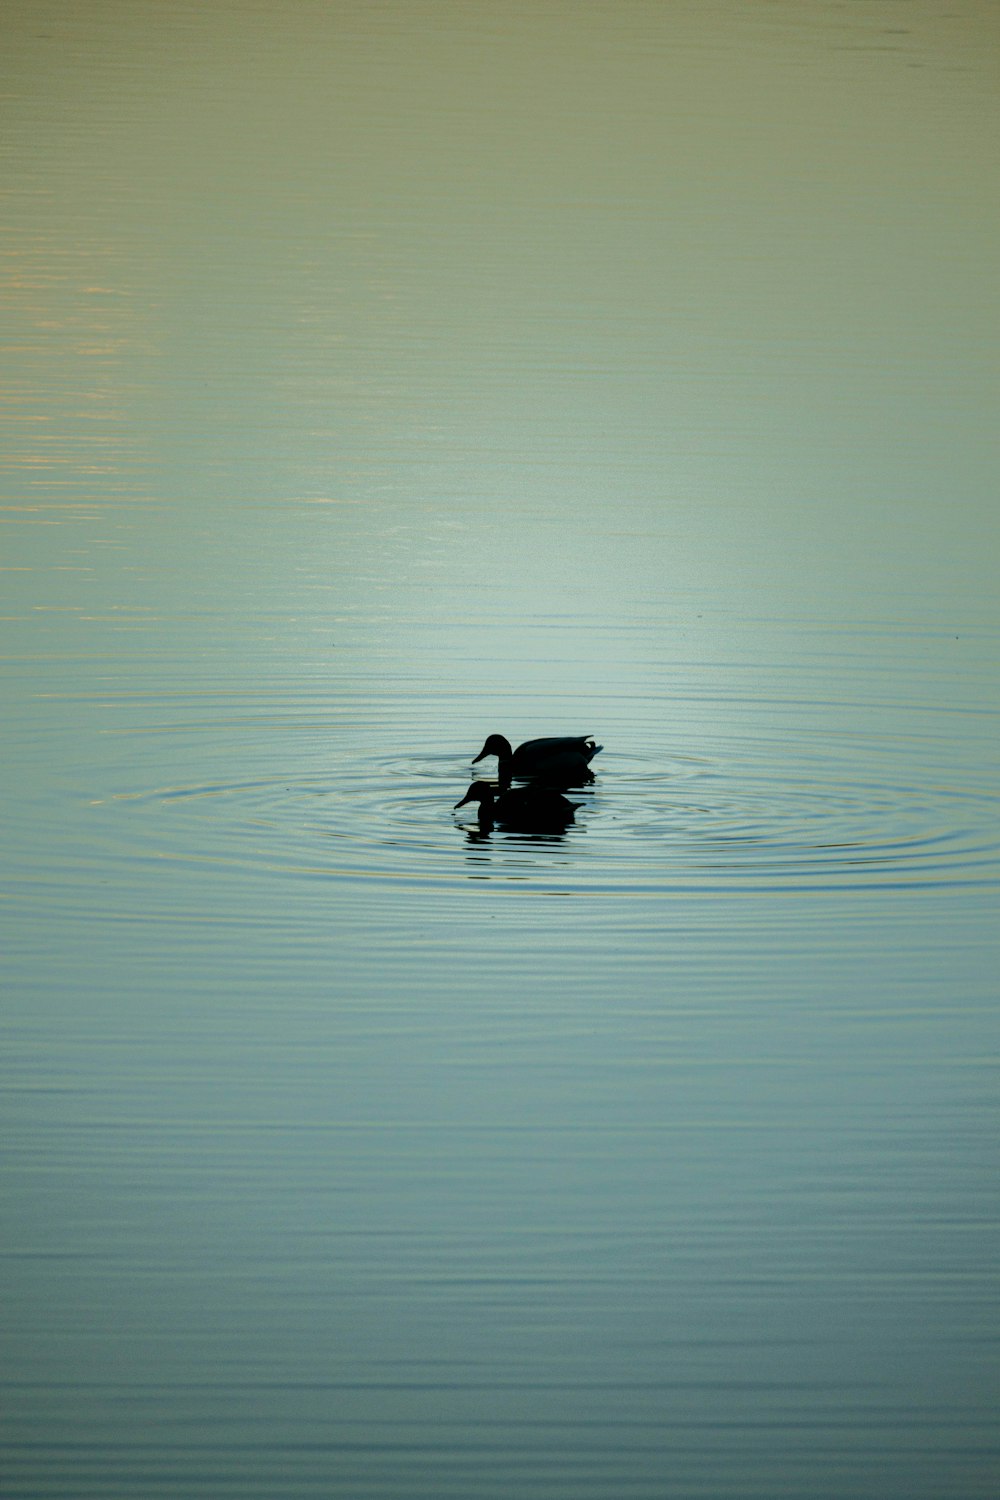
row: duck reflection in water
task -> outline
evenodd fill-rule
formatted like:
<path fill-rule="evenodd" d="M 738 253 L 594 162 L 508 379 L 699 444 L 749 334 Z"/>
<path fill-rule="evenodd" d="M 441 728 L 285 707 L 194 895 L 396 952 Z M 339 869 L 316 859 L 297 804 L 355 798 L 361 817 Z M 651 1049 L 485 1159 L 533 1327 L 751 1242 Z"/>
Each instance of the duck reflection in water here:
<path fill-rule="evenodd" d="M 455 810 L 471 803 L 479 804 L 478 820 L 480 832 L 487 832 L 496 824 L 513 831 L 546 834 L 561 834 L 573 822 L 576 809 L 583 804 L 571 801 L 554 789 L 541 786 L 496 789 L 486 781 L 475 781 L 466 794 L 455 806 Z"/>
<path fill-rule="evenodd" d="M 472 764 L 494 754 L 498 761 L 498 774 L 501 786 L 506 787 L 512 778 L 536 780 L 557 787 L 579 786 L 594 780 L 590 762 L 602 748 L 590 736 L 548 737 L 528 741 L 513 749 L 507 739 L 499 734 L 491 734 Z"/>

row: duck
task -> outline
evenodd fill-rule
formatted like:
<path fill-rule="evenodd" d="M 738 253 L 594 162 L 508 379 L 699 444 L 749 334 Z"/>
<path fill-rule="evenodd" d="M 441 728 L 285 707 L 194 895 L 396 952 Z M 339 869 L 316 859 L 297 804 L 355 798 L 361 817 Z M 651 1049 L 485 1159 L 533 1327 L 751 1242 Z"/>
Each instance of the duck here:
<path fill-rule="evenodd" d="M 547 737 L 530 740 L 513 750 L 508 740 L 501 734 L 489 734 L 483 748 L 473 760 L 473 765 L 488 755 L 497 755 L 499 780 L 505 786 L 513 776 L 521 778 L 539 778 L 569 784 L 574 781 L 588 781 L 593 779 L 590 762 L 603 748 L 590 736 Z"/>
<path fill-rule="evenodd" d="M 455 806 L 455 810 L 469 803 L 479 803 L 479 823 L 500 822 L 511 827 L 527 830 L 561 829 L 573 821 L 575 809 L 583 804 L 571 801 L 556 790 L 534 786 L 496 790 L 489 782 L 475 781 L 470 786 L 466 794 Z"/>

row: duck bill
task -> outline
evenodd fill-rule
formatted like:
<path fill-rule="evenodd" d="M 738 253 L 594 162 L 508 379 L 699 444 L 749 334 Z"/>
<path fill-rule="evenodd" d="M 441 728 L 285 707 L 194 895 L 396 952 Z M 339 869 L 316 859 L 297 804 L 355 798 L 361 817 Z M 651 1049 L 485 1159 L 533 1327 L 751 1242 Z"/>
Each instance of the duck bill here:
<path fill-rule="evenodd" d="M 473 758 L 472 764 L 475 764 L 487 756 L 488 752 L 486 748 L 484 747 L 477 756 Z"/>
<path fill-rule="evenodd" d="M 467 804 L 474 799 L 468 794 L 454 805 L 454 810 L 456 810 Z"/>

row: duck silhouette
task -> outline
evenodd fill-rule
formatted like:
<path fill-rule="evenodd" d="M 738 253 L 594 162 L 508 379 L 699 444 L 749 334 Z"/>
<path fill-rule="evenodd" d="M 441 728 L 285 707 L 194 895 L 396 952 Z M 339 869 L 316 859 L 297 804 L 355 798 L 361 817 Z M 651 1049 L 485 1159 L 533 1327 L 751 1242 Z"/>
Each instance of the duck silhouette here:
<path fill-rule="evenodd" d="M 503 788 L 498 792 L 491 784 L 483 781 L 474 781 L 461 801 L 455 804 L 455 810 L 470 803 L 479 803 L 479 824 L 500 823 L 508 827 L 525 831 L 554 831 L 563 829 L 573 821 L 576 808 L 583 804 L 572 802 L 554 789 L 538 786 Z"/>
<path fill-rule="evenodd" d="M 565 786 L 593 780 L 590 761 L 603 747 L 596 744 L 591 736 L 539 738 L 525 742 L 513 750 L 508 740 L 500 734 L 490 734 L 483 748 L 473 760 L 473 765 L 488 755 L 497 756 L 499 780 L 502 786 L 508 785 L 512 777 L 538 779 Z"/>

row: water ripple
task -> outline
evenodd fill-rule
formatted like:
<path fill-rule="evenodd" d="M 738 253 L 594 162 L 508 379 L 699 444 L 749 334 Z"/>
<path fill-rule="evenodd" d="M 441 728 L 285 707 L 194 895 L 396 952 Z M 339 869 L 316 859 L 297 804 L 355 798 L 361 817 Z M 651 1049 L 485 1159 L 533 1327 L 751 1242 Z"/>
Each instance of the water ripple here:
<path fill-rule="evenodd" d="M 130 857 L 212 861 L 302 876 L 433 884 L 489 878 L 524 881 L 580 892 L 704 889 L 995 884 L 1000 874 L 1000 798 L 978 785 L 948 783 L 938 771 L 923 782 L 893 781 L 885 765 L 877 775 L 871 757 L 851 748 L 777 757 L 771 746 L 733 745 L 711 757 L 662 758 L 609 751 L 602 758 L 594 784 L 570 793 L 579 805 L 573 825 L 554 834 L 479 828 L 474 808 L 452 809 L 471 777 L 468 767 L 440 753 L 419 758 L 364 754 L 342 758 L 329 775 L 290 775 L 151 788 L 111 799 L 100 806 L 113 824 L 104 831 Z"/>

